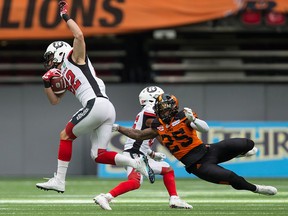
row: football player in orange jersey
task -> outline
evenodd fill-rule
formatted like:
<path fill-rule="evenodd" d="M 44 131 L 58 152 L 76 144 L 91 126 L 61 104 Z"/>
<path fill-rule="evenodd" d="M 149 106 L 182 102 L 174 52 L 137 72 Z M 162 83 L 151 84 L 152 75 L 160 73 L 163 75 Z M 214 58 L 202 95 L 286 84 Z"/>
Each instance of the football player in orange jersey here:
<path fill-rule="evenodd" d="M 125 140 L 123 155 L 125 155 L 132 158 L 136 158 L 140 155 L 147 155 L 148 164 L 156 175 L 162 175 L 164 184 L 166 188 L 169 195 L 169 206 L 172 208 L 191 209 L 194 208 L 179 197 L 177 192 L 174 171 L 172 167 L 168 163 L 164 161 L 166 155 L 160 152 L 154 152 L 151 148 L 154 142 L 154 139 L 144 140 L 136 140 L 128 138 Z M 151 126 L 151 124 L 156 117 L 155 111 L 153 109 L 157 96 L 165 92 L 160 87 L 156 86 L 150 86 L 144 88 L 139 95 L 139 101 L 142 108 L 140 112 L 137 115 L 134 122 L 133 127 L 134 128 L 142 130 Z M 134 169 L 130 167 L 125 167 L 127 175 L 127 180 L 122 182 L 112 189 L 107 193 L 102 193 L 94 198 L 95 203 L 105 210 L 112 210 L 109 203 L 114 199 L 119 196 L 130 191 L 140 188 L 143 182 L 143 178 L 141 174 Z"/>
<path fill-rule="evenodd" d="M 206 122 L 198 118 L 197 114 L 193 112 L 189 107 L 179 111 L 178 100 L 174 95 L 168 94 L 160 94 L 156 100 L 154 107 L 157 117 L 152 123 L 151 127 L 144 130 L 139 130 L 123 127 L 116 124 L 113 125 L 113 130 L 121 133 L 135 140 L 144 140 L 157 137 L 161 140 L 161 144 L 165 146 L 170 152 L 174 156 L 185 165 L 185 168 L 188 173 L 193 174 L 202 179 L 212 183 L 230 185 L 237 190 L 246 190 L 257 193 L 267 195 L 275 195 L 277 191 L 276 187 L 262 185 L 258 185 L 247 182 L 244 178 L 231 171 L 220 166 L 219 163 L 227 161 L 240 156 L 253 156 L 257 151 L 252 140 L 245 138 L 234 138 L 228 139 L 212 144 L 205 144 L 197 135 L 196 131 L 203 132 L 207 132 L 209 128 Z"/>

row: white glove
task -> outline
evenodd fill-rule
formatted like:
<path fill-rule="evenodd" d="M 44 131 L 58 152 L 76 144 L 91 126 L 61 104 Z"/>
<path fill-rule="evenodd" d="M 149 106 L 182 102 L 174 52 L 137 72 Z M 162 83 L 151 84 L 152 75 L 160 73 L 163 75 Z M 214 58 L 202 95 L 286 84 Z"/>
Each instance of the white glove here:
<path fill-rule="evenodd" d="M 62 18 L 64 14 L 67 14 L 68 5 L 66 1 L 64 0 L 60 0 L 58 4 L 59 4 L 60 11 L 60 15 Z"/>
<path fill-rule="evenodd" d="M 166 159 L 166 155 L 163 153 L 159 152 L 155 152 L 151 149 L 150 148 L 147 152 L 147 153 L 150 157 L 156 161 L 164 161 L 162 160 Z"/>
<path fill-rule="evenodd" d="M 112 128 L 112 132 L 115 132 L 119 130 L 119 124 L 113 124 Z"/>
<path fill-rule="evenodd" d="M 152 158 L 156 161 L 164 161 L 162 160 L 166 159 L 166 155 L 164 153 L 158 152 L 154 152 L 154 158 Z"/>
<path fill-rule="evenodd" d="M 196 118 L 195 117 L 193 114 L 192 109 L 185 107 L 184 110 L 185 115 L 189 121 L 194 122 Z"/>

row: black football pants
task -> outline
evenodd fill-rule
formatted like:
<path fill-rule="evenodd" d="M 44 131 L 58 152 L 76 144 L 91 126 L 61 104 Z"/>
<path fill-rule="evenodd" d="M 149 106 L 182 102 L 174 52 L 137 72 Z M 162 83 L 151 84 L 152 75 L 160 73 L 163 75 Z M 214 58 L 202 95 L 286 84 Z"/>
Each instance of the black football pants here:
<path fill-rule="evenodd" d="M 220 163 L 231 160 L 240 154 L 244 154 L 250 150 L 254 147 L 254 143 L 252 140 L 244 138 L 233 138 L 231 139 L 227 139 L 213 144 L 207 145 L 207 152 L 201 159 L 191 166 L 186 169 L 188 173 L 192 173 L 198 177 L 209 182 L 220 184 L 227 184 L 238 190 L 247 190 L 254 191 L 256 190 L 256 186 L 246 181 L 243 177 L 239 176 L 233 172 L 218 165 Z"/>

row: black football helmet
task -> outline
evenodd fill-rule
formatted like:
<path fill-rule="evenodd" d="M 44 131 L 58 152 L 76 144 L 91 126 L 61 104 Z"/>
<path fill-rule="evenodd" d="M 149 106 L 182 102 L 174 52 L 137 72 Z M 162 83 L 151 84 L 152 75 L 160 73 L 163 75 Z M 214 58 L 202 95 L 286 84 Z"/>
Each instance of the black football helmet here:
<path fill-rule="evenodd" d="M 156 114 L 164 123 L 169 124 L 177 113 L 178 113 L 178 99 L 173 95 L 164 93 L 158 96 L 155 102 L 154 109 L 154 110 Z"/>

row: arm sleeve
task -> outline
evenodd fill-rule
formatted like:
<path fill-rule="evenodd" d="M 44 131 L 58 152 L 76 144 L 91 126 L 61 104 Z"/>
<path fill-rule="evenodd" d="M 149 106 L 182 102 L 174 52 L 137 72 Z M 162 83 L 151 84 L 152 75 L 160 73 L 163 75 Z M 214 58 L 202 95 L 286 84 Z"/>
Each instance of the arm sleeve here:
<path fill-rule="evenodd" d="M 194 129 L 200 132 L 207 132 L 209 131 L 209 127 L 207 123 L 204 121 L 198 118 L 196 118 L 195 121 L 190 123 L 190 126 Z"/>

